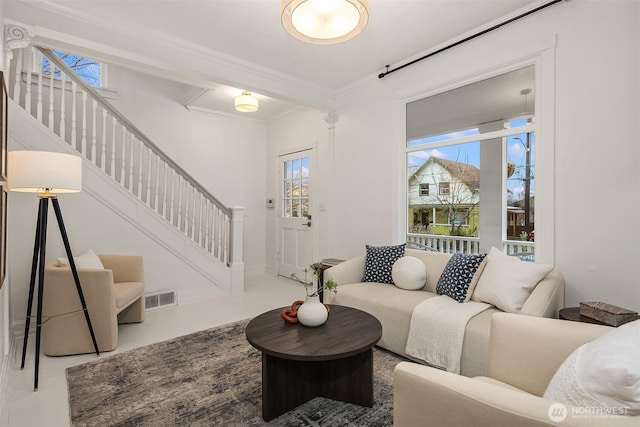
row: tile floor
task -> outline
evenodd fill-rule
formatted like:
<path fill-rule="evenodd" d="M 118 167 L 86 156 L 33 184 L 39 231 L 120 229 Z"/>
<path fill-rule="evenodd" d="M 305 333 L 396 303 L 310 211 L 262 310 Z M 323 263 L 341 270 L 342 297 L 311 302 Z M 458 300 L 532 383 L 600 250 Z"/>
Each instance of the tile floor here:
<path fill-rule="evenodd" d="M 145 322 L 141 324 L 123 325 L 119 326 L 119 346 L 115 351 L 103 354 L 99 357 L 109 357 L 109 355 L 216 326 L 252 317 L 270 309 L 288 305 L 304 296 L 304 289 L 294 281 L 268 274 L 245 278 L 245 295 L 237 297 L 219 297 L 188 304 L 148 311 Z M 86 355 L 59 357 L 48 357 L 43 355 L 40 359 L 39 392 L 33 392 L 34 362 L 33 344 L 36 339 L 29 339 L 30 346 L 24 371 L 19 370 L 21 349 L 13 349 L 0 411 L 0 427 L 19 427 L 36 426 L 40 427 L 69 426 L 69 420 L 67 388 L 65 373 L 67 367 L 95 360 L 96 355 Z"/>

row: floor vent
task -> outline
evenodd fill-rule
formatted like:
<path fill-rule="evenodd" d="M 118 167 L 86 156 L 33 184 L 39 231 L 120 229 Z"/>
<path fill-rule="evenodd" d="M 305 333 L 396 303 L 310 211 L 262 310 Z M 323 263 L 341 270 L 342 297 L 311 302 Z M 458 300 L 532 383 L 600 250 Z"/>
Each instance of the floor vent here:
<path fill-rule="evenodd" d="M 169 306 L 173 306 L 177 305 L 177 296 L 175 291 L 171 290 L 169 291 L 162 291 L 151 293 L 145 294 L 145 309 L 148 310 L 158 309 L 159 308 Z"/>

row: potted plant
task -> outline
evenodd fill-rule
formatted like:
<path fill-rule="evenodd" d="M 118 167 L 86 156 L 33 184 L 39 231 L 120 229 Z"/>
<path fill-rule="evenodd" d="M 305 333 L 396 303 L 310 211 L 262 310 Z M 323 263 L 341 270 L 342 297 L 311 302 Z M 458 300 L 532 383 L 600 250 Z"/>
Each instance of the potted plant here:
<path fill-rule="evenodd" d="M 284 320 L 291 323 L 300 323 L 305 326 L 313 327 L 323 325 L 326 321 L 330 310 L 329 306 L 320 302 L 319 294 L 325 290 L 337 293 L 337 282 L 331 279 L 328 280 L 311 293 L 309 293 L 309 286 L 314 284 L 306 279 L 307 269 L 305 269 L 305 280 L 301 280 L 293 273 L 289 276 L 304 285 L 306 293 L 305 301 L 295 301 L 290 310 L 286 310 L 281 313 Z M 317 263 L 310 266 L 314 276 L 318 276 L 320 263 Z"/>
<path fill-rule="evenodd" d="M 312 281 L 307 281 L 307 274 L 309 269 L 304 269 L 305 276 L 304 280 L 297 277 L 296 273 L 292 273 L 289 277 L 297 281 L 302 284 L 305 288 L 306 293 L 307 297 L 319 296 L 319 294 L 325 290 L 337 293 L 337 284 L 334 280 L 330 279 L 324 283 L 322 287 L 318 287 L 313 293 L 309 293 L 309 286 L 313 286 L 317 281 L 318 276 L 320 272 L 320 267 L 321 263 L 315 263 L 310 265 L 310 268 L 315 279 Z"/>
<path fill-rule="evenodd" d="M 507 177 L 511 177 L 515 172 L 515 164 L 512 162 L 507 162 Z"/>

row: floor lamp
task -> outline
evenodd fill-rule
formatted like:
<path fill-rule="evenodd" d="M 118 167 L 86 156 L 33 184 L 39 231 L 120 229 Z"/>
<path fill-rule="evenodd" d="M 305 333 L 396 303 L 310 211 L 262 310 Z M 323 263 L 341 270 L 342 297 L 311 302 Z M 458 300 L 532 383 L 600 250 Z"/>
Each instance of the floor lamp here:
<path fill-rule="evenodd" d="M 38 217 L 37 221 L 28 299 L 21 365 L 21 369 L 24 369 L 29 330 L 32 316 L 33 299 L 37 274 L 38 284 L 36 326 L 36 337 L 34 391 L 38 390 L 39 363 L 44 285 L 44 268 L 45 264 L 48 210 L 48 203 L 51 199 L 76 287 L 96 354 L 99 355 L 98 347 L 68 239 L 57 197 L 57 194 L 80 192 L 82 188 L 82 161 L 80 157 L 68 154 L 34 151 L 13 151 L 8 153 L 8 174 L 7 178 L 9 191 L 37 193 L 39 200 Z"/>

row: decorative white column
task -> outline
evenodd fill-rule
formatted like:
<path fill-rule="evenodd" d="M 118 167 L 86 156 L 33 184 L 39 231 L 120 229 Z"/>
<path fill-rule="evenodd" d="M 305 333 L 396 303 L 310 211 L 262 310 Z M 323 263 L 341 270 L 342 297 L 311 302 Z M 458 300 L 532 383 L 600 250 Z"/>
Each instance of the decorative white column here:
<path fill-rule="evenodd" d="M 7 22 L 5 22 L 5 32 L 4 36 L 5 46 L 5 68 L 7 75 L 10 68 L 10 62 L 13 57 L 12 49 L 24 48 L 30 45 L 31 28 L 30 28 Z"/>
<path fill-rule="evenodd" d="M 332 233 L 334 222 L 333 218 L 337 210 L 331 209 L 334 205 L 334 189 L 336 184 L 335 179 L 335 136 L 336 124 L 339 119 L 339 114 L 335 111 L 329 111 L 324 114 L 323 119 L 327 124 L 327 153 L 326 157 L 328 161 L 326 165 L 323 165 L 323 169 L 326 173 L 326 179 L 325 202 L 329 207 L 329 213 L 325 217 L 325 232 L 320 234 L 324 236 L 327 254 L 330 254 L 334 251 Z M 323 205 L 323 210 L 327 208 Z"/>
<path fill-rule="evenodd" d="M 243 250 L 243 235 L 245 208 L 240 206 L 235 206 L 231 208 L 232 214 L 230 221 L 230 243 L 229 265 L 231 272 L 231 296 L 238 296 L 244 294 L 244 273 Z"/>

